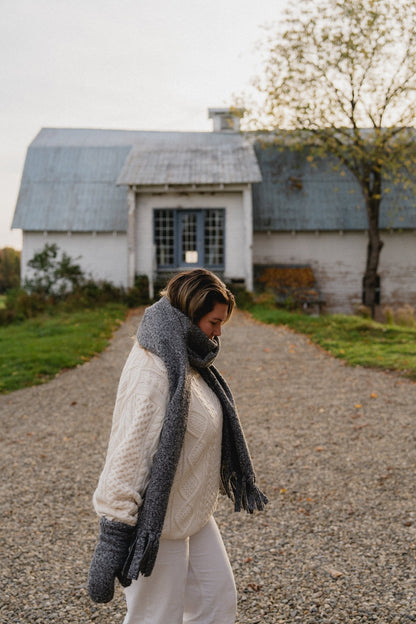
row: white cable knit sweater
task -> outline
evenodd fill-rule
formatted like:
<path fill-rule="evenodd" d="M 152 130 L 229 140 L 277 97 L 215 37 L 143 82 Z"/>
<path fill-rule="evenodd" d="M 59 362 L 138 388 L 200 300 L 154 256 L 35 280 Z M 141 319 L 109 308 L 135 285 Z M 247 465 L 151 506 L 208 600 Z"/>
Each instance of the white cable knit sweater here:
<path fill-rule="evenodd" d="M 166 369 L 161 359 L 135 343 L 125 364 L 120 380 L 113 416 L 113 422 L 105 464 L 93 499 L 94 507 L 98 515 L 131 525 L 136 523 L 138 510 L 148 483 L 153 457 L 156 451 L 169 397 L 169 387 Z M 219 400 L 197 372 L 193 370 L 191 381 L 191 394 L 187 430 L 169 501 L 161 538 L 182 539 L 193 534 L 202 528 L 214 511 L 219 491 L 221 454 L 222 412 Z"/>

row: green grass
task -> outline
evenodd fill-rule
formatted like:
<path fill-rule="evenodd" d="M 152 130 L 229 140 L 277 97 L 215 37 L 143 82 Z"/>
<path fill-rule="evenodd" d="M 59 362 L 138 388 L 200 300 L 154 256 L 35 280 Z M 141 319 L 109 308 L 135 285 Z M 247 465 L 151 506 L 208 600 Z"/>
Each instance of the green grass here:
<path fill-rule="evenodd" d="M 5 307 L 6 300 L 6 296 L 4 295 L 0 295 L 0 309 L 4 309 Z"/>
<path fill-rule="evenodd" d="M 295 331 L 306 335 L 314 342 L 336 357 L 346 360 L 349 364 L 354 366 L 358 365 L 386 370 L 393 370 L 416 380 L 416 328 L 409 328 L 396 325 L 386 325 L 356 316 L 330 315 L 315 317 L 290 312 L 262 305 L 256 305 L 249 309 L 253 317 L 265 323 L 287 326 Z"/>
<path fill-rule="evenodd" d="M 73 312 L 58 312 L 52 316 L 44 315 L 22 322 L 0 327 L 0 394 L 45 382 L 55 376 L 62 369 L 71 368 L 88 360 L 105 348 L 114 330 L 125 319 L 127 308 L 118 304 L 108 304 L 98 308 Z"/>

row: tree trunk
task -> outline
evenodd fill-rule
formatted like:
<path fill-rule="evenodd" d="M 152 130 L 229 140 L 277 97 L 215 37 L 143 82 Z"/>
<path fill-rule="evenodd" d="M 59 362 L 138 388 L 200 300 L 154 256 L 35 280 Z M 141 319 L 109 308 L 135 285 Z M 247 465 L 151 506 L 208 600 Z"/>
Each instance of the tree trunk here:
<path fill-rule="evenodd" d="M 366 266 L 363 282 L 363 302 L 371 311 L 372 318 L 374 318 L 376 309 L 378 280 L 378 269 L 380 254 L 383 244 L 380 237 L 379 224 L 379 217 L 381 198 L 381 177 L 380 172 L 372 172 L 365 193 L 367 214 L 368 218 L 368 240 Z"/>

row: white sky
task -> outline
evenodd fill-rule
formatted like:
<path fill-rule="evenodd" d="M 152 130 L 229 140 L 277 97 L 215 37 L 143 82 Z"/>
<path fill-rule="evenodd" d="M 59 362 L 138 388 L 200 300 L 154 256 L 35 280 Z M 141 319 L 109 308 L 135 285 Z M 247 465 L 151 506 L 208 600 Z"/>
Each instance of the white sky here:
<path fill-rule="evenodd" d="M 0 0 L 0 248 L 9 245 L 21 248 L 21 232 L 10 230 L 27 147 L 42 127 L 79 127 L 160 130 L 212 130 L 212 123 L 207 117 L 207 108 L 231 105 L 234 96 L 248 89 L 252 77 L 261 70 L 260 54 L 256 50 L 256 43 L 265 36 L 261 27 L 278 20 L 288 0 Z"/>

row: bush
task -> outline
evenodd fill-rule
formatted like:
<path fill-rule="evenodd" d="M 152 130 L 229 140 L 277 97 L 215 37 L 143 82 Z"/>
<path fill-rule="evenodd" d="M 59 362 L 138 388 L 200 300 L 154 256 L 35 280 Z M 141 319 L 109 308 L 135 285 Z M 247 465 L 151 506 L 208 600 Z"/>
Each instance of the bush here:
<path fill-rule="evenodd" d="M 319 290 L 314 273 L 311 266 L 307 265 L 254 265 L 255 290 L 259 292 L 270 293 L 274 295 L 275 305 L 286 310 L 303 310 L 315 305 L 319 306 L 324 305 L 324 301 Z"/>
<path fill-rule="evenodd" d="M 383 309 L 383 312 L 387 323 L 411 328 L 416 326 L 415 310 L 411 305 L 406 304 L 401 307 L 394 309 L 388 306 Z"/>
<path fill-rule="evenodd" d="M 147 275 L 136 275 L 135 280 L 134 286 L 132 288 L 128 289 L 125 297 L 125 301 L 129 307 L 135 307 L 148 304 L 150 302 L 149 291 L 149 281 Z"/>
<path fill-rule="evenodd" d="M 96 281 L 90 278 L 86 278 L 79 265 L 63 252 L 59 258 L 58 246 L 54 244 L 46 244 L 43 250 L 35 254 L 28 264 L 33 270 L 32 276 L 25 281 L 24 288 L 10 290 L 6 293 L 5 306 L 0 311 L 0 325 L 31 318 L 43 312 L 52 313 L 56 310 L 65 311 L 74 311 L 115 302 L 134 307 L 145 304 L 149 302 L 149 285 L 147 276 L 141 275 L 136 276 L 134 287 L 127 290 L 122 287 L 118 287 L 107 281 Z"/>
<path fill-rule="evenodd" d="M 58 259 L 58 246 L 55 244 L 45 244 L 44 250 L 38 252 L 28 261 L 28 265 L 33 271 L 32 277 L 25 280 L 24 287 L 29 293 L 37 293 L 45 297 L 52 295 L 63 296 L 69 292 L 73 291 L 80 287 L 85 281 L 85 276 L 80 266 L 73 261 L 64 251 Z"/>
<path fill-rule="evenodd" d="M 231 291 L 235 298 L 237 307 L 241 309 L 249 309 L 253 304 L 253 297 L 252 293 L 246 290 L 245 287 L 239 284 L 235 284 L 231 283 L 232 284 L 227 284 L 227 288 Z"/>
<path fill-rule="evenodd" d="M 52 307 L 55 303 L 54 299 L 50 297 L 45 297 L 37 293 L 29 293 L 25 290 L 20 288 L 18 289 L 11 289 L 6 294 L 5 309 L 1 311 L 5 314 L 0 315 L 0 319 L 7 323 L 7 322 L 18 321 L 34 317 L 38 314 Z"/>
<path fill-rule="evenodd" d="M 362 304 L 360 304 L 355 307 L 355 314 L 360 317 L 363 318 L 370 319 L 371 317 L 371 308 Z"/>
<path fill-rule="evenodd" d="M 6 247 L 0 250 L 0 293 L 4 293 L 8 290 L 20 287 L 20 261 L 21 253 L 13 248 L 9 247 Z"/>
<path fill-rule="evenodd" d="M 394 311 L 390 306 L 386 306 L 383 310 L 384 317 L 387 324 L 392 325 L 394 324 Z"/>

